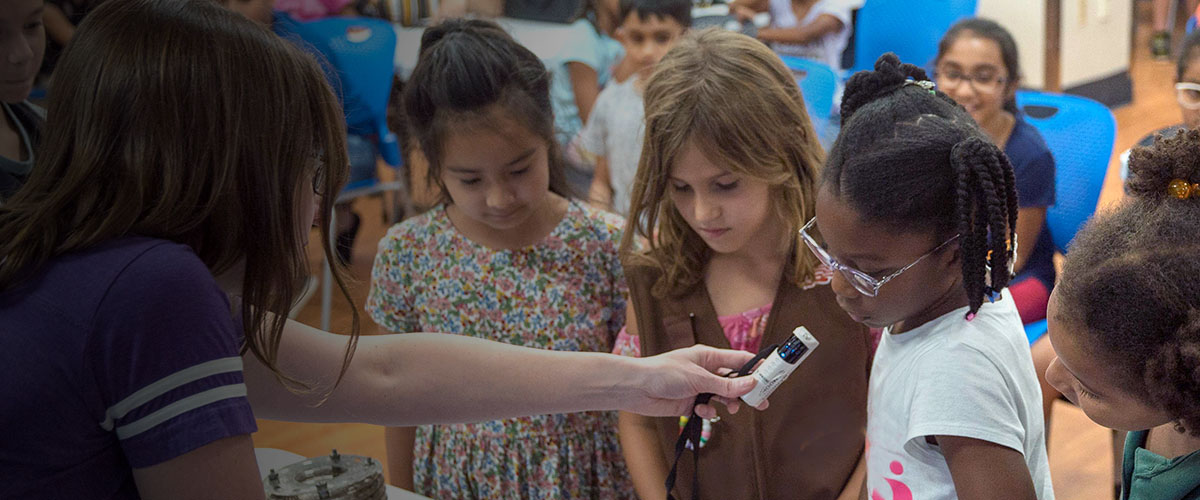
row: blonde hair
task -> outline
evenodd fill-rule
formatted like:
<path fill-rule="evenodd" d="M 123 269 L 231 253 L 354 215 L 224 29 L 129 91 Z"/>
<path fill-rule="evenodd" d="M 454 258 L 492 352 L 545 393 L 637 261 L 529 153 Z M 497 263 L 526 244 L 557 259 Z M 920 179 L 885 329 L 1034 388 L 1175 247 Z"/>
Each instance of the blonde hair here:
<path fill-rule="evenodd" d="M 648 81 L 644 96 L 645 116 L 644 143 L 631 198 L 629 217 L 631 229 L 626 231 L 620 248 L 627 265 L 648 265 L 659 269 L 662 275 L 652 290 L 655 295 L 677 294 L 701 281 L 711 250 L 678 213 L 667 192 L 673 162 L 690 139 L 713 161 L 727 167 L 730 171 L 766 182 L 770 187 L 771 205 L 792 235 L 788 269 L 791 281 L 799 285 L 813 278 L 816 261 L 804 248 L 797 230 L 813 216 L 818 169 L 824 157 L 794 76 L 773 52 L 757 40 L 728 31 L 709 29 L 689 33 L 663 58 Z M 635 252 L 635 242 L 640 238 L 648 241 L 645 251 Z"/>

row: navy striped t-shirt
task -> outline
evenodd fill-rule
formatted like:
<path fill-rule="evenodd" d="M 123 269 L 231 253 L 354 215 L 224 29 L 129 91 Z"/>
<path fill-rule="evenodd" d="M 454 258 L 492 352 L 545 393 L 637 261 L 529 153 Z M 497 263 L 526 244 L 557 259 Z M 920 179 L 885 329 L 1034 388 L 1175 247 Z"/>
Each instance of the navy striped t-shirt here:
<path fill-rule="evenodd" d="M 257 429 L 246 395 L 238 349 L 242 338 L 227 299 L 206 267 L 189 247 L 159 239 L 130 237 L 116 240 L 53 260 L 17 286 L 0 294 L 0 426 L 0 498 L 137 499 L 131 469 L 151 466 L 179 456 L 221 438 L 253 432 Z"/>

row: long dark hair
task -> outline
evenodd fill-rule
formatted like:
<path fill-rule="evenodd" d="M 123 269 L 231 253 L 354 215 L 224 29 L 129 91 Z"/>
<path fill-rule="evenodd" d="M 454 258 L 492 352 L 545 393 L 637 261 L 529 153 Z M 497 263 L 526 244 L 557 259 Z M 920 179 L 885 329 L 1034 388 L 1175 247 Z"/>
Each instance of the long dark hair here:
<path fill-rule="evenodd" d="M 55 257 L 135 234 L 187 244 L 216 276 L 244 263 L 240 314 L 247 349 L 275 372 L 279 344 L 287 312 L 298 294 L 297 285 L 308 272 L 303 242 L 309 233 L 296 225 L 299 188 L 321 192 L 322 249 L 332 256 L 326 234 L 333 202 L 348 176 L 344 121 L 337 101 L 313 59 L 255 23 L 208 0 L 107 0 L 82 23 L 57 66 L 41 148 L 32 173 L 24 188 L 0 208 L 0 290 L 10 289 Z M 348 363 L 357 339 L 357 314 L 344 360 Z M 344 295 L 350 300 L 340 273 L 335 274 Z"/>
<path fill-rule="evenodd" d="M 1200 197 L 1196 194 L 1180 200 L 1170 194 L 1171 183 L 1186 183 L 1192 192 L 1200 191 L 1200 131 L 1187 130 L 1168 138 L 1161 137 L 1150 147 L 1132 149 L 1128 190 L 1132 199 L 1110 214 L 1098 216 L 1077 233 L 1055 289 L 1056 319 L 1083 327 L 1088 337 L 1083 345 L 1092 346 L 1091 352 L 1122 376 L 1117 377 L 1131 392 L 1180 421 L 1191 435 L 1200 435 L 1200 242 Z"/>
<path fill-rule="evenodd" d="M 1004 88 L 1008 94 L 1004 104 L 1004 109 L 1015 114 L 1018 110 L 1015 100 L 1015 90 L 1016 86 L 1023 76 L 1020 67 L 1018 49 L 1015 40 L 1009 31 L 994 21 L 986 18 L 968 18 L 955 23 L 945 34 L 939 43 L 935 64 L 939 63 L 951 46 L 964 34 L 968 34 L 995 42 L 1000 50 L 1002 61 L 1009 76 Z"/>
<path fill-rule="evenodd" d="M 438 186 L 443 203 L 450 201 L 442 180 L 443 142 L 450 131 L 464 120 L 477 118 L 492 105 L 500 105 L 511 118 L 544 140 L 548 148 L 550 191 L 565 197 L 573 196 L 565 178 L 562 155 L 554 134 L 554 120 L 549 91 L 550 75 L 537 56 L 516 41 L 495 22 L 481 20 L 449 20 L 425 31 L 422 37 L 419 59 L 405 87 L 404 104 L 411 133 L 417 140 L 429 164 L 428 185 Z"/>
<path fill-rule="evenodd" d="M 860 71 L 847 82 L 841 108 L 843 127 L 830 151 L 821 183 L 852 206 L 864 219 L 931 233 L 944 240 L 957 234 L 962 262 L 963 285 L 970 301 L 970 313 L 975 313 L 985 298 L 1004 288 L 1009 281 L 1018 208 L 1013 170 L 1006 156 L 981 131 L 967 112 L 946 94 L 932 89 L 924 70 L 910 64 L 902 64 L 892 52 L 879 57 L 874 71 Z"/>

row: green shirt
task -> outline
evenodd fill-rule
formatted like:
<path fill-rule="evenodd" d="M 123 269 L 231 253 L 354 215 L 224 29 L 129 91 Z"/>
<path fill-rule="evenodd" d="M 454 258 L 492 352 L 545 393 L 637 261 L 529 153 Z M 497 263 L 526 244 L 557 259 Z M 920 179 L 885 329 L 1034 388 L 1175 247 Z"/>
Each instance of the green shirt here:
<path fill-rule="evenodd" d="M 1183 456 L 1170 459 L 1165 458 L 1144 448 L 1148 431 L 1128 432 L 1123 455 L 1123 500 L 1193 500 L 1200 499 L 1200 451 L 1196 451 Z"/>

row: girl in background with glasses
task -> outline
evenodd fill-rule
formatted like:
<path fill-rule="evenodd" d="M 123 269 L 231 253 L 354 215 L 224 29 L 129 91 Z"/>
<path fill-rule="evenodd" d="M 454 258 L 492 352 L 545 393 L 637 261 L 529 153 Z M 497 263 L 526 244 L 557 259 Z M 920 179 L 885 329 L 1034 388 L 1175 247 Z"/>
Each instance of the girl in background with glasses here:
<path fill-rule="evenodd" d="M 1019 202 L 1019 221 L 1016 229 L 1018 245 L 1014 267 L 1018 274 L 1009 287 L 1023 322 L 1030 323 L 1045 318 L 1046 305 L 1055 280 L 1055 269 L 1052 261 L 1054 249 L 1045 221 L 1047 208 L 1055 202 L 1055 166 L 1054 159 L 1039 132 L 1023 118 L 1015 103 L 1015 93 L 1021 78 L 1017 48 L 1010 33 L 994 21 L 977 18 L 964 20 L 952 26 L 940 42 L 936 59 L 935 80 L 939 88 L 965 108 L 992 141 L 1004 151 L 1013 167 Z"/>
<path fill-rule="evenodd" d="M 700 496 L 707 498 L 859 498 L 870 346 L 866 330 L 838 311 L 830 282 L 832 271 L 806 251 L 796 231 L 812 216 L 818 169 L 824 157 L 793 75 L 766 46 L 749 37 L 720 30 L 707 30 L 688 34 L 661 61 L 645 89 L 645 143 L 633 189 L 629 219 L 632 230 L 624 232 L 621 248 L 631 295 L 625 326 L 617 341 L 617 353 L 640 357 L 699 343 L 754 352 L 787 339 L 795 327 L 804 325 L 821 345 L 772 396 L 769 411 L 722 415 L 719 422 L 707 422 L 698 461 Z M 678 418 L 650 418 L 622 412 L 619 425 L 621 443 L 639 498 L 665 498 L 664 485 L 681 425 Z M 679 459 L 676 498 L 691 498 L 694 471 L 691 452 Z"/>
<path fill-rule="evenodd" d="M 1177 62 L 1176 80 L 1174 85 L 1177 101 L 1183 119 L 1182 123 L 1162 128 L 1151 133 L 1139 140 L 1135 147 L 1150 147 L 1158 136 L 1172 137 L 1180 131 L 1200 127 L 1200 31 L 1189 34 L 1185 39 L 1179 52 L 1180 56 Z M 1121 169 L 1120 174 L 1123 181 L 1127 180 L 1129 176 L 1129 159 L 1132 148 L 1121 155 Z"/>
<path fill-rule="evenodd" d="M 1045 223 L 1047 208 L 1055 202 L 1055 162 L 1040 133 L 1024 119 L 1015 102 L 1015 93 L 1021 78 L 1017 47 L 1010 33 L 992 20 L 976 18 L 960 21 L 950 28 L 941 41 L 936 59 L 935 80 L 939 88 L 964 107 L 996 145 L 1002 147 L 1013 168 L 1018 196 L 1017 252 L 1014 267 L 1017 274 L 1008 287 L 1024 324 L 1045 319 L 1047 304 L 1057 276 L 1053 262 L 1054 244 Z M 1054 355 L 1049 343 L 1044 339 L 1036 339 L 1032 346 L 1036 372 L 1042 388 L 1044 420 L 1048 422 L 1058 393 L 1045 380 L 1045 370 Z"/>
<path fill-rule="evenodd" d="M 1018 216 L 1014 174 L 1007 158 L 950 96 L 936 90 L 922 70 L 885 53 L 871 72 L 860 72 L 848 81 L 841 109 L 843 126 L 827 160 L 816 200 L 816 221 L 802 232 L 806 243 L 835 273 L 831 282 L 838 303 L 854 320 L 885 330 L 873 361 L 868 400 L 867 484 L 869 498 L 976 499 L 1053 499 L 1046 451 L 1040 394 L 1027 341 L 1008 286 L 1011 276 Z"/>

